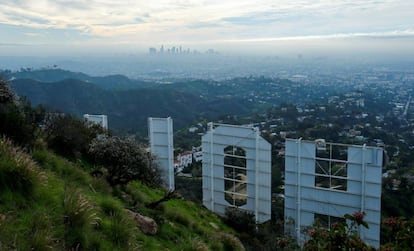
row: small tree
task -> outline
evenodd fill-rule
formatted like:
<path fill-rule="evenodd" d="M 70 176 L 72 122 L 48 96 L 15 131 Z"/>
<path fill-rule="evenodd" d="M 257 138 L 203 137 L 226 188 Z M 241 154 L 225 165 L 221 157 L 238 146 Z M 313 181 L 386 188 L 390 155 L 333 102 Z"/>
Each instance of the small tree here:
<path fill-rule="evenodd" d="M 225 211 L 226 221 L 229 225 L 236 229 L 237 229 L 237 231 L 246 233 L 251 235 L 255 233 L 256 228 L 256 224 L 254 216 L 254 214 L 235 207 L 227 207 Z"/>
<path fill-rule="evenodd" d="M 48 118 L 45 122 L 44 131 L 45 137 L 49 147 L 58 153 L 66 157 L 73 158 L 84 156 L 84 157 L 88 154 L 89 146 L 94 138 L 95 138 L 100 134 L 106 133 L 104 129 L 97 125 L 89 126 L 82 121 L 70 115 L 56 113 L 58 114 L 49 114 Z"/>
<path fill-rule="evenodd" d="M 37 123 L 40 117 L 44 115 L 38 112 L 41 110 L 33 110 L 31 107 L 29 102 L 25 99 L 21 99 L 10 89 L 8 81 L 0 77 L 0 135 L 5 135 L 21 146 L 29 147 L 33 145 L 37 128 Z"/>
<path fill-rule="evenodd" d="M 135 180 L 139 180 L 147 185 L 158 186 L 161 182 L 161 178 L 160 173 L 153 160 L 151 154 L 147 152 L 143 146 L 139 144 L 134 140 L 130 139 L 122 139 L 118 137 L 106 137 L 93 140 L 90 146 L 89 151 L 97 163 L 103 166 L 107 171 L 107 180 L 111 186 L 126 184 L 130 181 Z"/>
<path fill-rule="evenodd" d="M 6 80 L 2 77 L 0 77 L 0 104 L 11 104 L 18 105 L 18 98 L 10 88 L 9 85 L 8 81 Z"/>
<path fill-rule="evenodd" d="M 367 228 L 368 228 L 368 224 L 364 220 L 365 212 L 356 212 L 351 215 L 347 214 L 343 217 L 351 222 L 349 225 L 342 222 L 334 223 L 330 229 L 320 228 L 310 229 L 308 233 L 311 239 L 306 242 L 304 246 L 303 250 L 309 251 L 330 250 L 355 250 L 370 251 L 376 249 L 372 247 L 363 242 L 363 240 L 359 237 L 357 229 L 361 226 Z"/>
<path fill-rule="evenodd" d="M 387 218 L 383 220 L 384 232 L 384 237 L 387 243 L 383 245 L 381 250 L 391 251 L 398 250 L 414 250 L 414 216 L 412 219 L 408 220 L 403 217 L 398 218 L 396 217 L 390 217 L 392 218 Z"/>

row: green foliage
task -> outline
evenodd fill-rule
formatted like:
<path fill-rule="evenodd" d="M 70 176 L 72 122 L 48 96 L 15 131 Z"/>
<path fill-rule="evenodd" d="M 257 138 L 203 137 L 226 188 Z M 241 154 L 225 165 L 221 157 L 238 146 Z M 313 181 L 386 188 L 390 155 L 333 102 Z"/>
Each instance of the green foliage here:
<path fill-rule="evenodd" d="M 38 163 L 45 169 L 53 171 L 55 175 L 56 175 L 69 182 L 75 182 L 83 185 L 90 184 L 92 178 L 79 167 L 75 165 L 71 162 L 65 159 L 63 159 L 45 149 L 36 149 L 32 155 L 33 159 Z"/>
<path fill-rule="evenodd" d="M 11 89 L 10 90 L 9 83 L 2 77 L 0 77 L 0 104 L 4 105 L 5 104 L 17 104 L 18 102 L 16 95 L 15 95 Z"/>
<path fill-rule="evenodd" d="M 243 245 L 240 240 L 233 235 L 226 233 L 221 232 L 216 234 L 213 238 L 213 241 L 218 244 L 216 244 L 215 248 L 217 248 L 221 250 L 230 251 L 244 251 L 245 249 Z"/>
<path fill-rule="evenodd" d="M 202 202 L 202 179 L 200 178 L 191 178 L 176 176 L 175 179 L 175 187 L 176 187 L 175 191 L 182 195 L 185 199 L 193 201 L 193 202 L 201 204 Z"/>
<path fill-rule="evenodd" d="M 110 186 L 107 181 L 112 171 L 106 167 L 101 176 L 93 172 L 89 175 L 86 171 L 90 171 L 90 164 L 84 159 L 78 159 L 74 162 L 64 159 L 48 150 L 37 137 L 36 146 L 32 151 L 32 156 L 15 147 L 11 141 L 0 137 L 0 250 L 136 250 L 212 250 L 241 250 L 231 248 L 238 245 L 237 238 L 230 236 L 215 239 L 211 237 L 218 232 L 228 233 L 233 231 L 219 220 L 217 216 L 196 204 L 173 197 L 158 207 L 153 208 L 147 207 L 148 203 L 164 199 L 165 190 L 152 188 L 144 184 L 159 185 L 159 173 L 152 165 L 152 159 L 137 142 L 120 145 L 115 145 L 115 151 L 109 162 L 99 162 L 103 164 L 119 165 L 123 167 L 139 168 L 130 172 L 128 177 L 135 177 L 141 181 L 129 182 L 125 185 Z M 157 236 L 147 236 L 137 229 L 137 220 L 125 212 L 125 208 L 155 218 L 159 226 Z M 67 148 L 66 156 L 84 157 L 80 146 L 75 146 L 69 137 L 66 142 L 61 140 Z M 74 141 L 83 144 L 87 141 Z"/>
<path fill-rule="evenodd" d="M 109 215 L 109 220 L 104 221 L 101 226 L 105 234 L 110 241 L 116 245 L 114 246 L 124 249 L 126 249 L 131 240 L 132 240 L 133 232 L 137 231 L 133 225 L 131 219 L 127 217 L 121 212 L 117 212 Z"/>
<path fill-rule="evenodd" d="M 13 87 L 19 95 L 28 97 L 34 105 L 41 104 L 73 115 L 80 116 L 86 111 L 99 114 L 104 113 L 111 119 L 110 126 L 113 130 L 135 133 L 146 134 L 146 119 L 151 116 L 160 117 L 170 116 L 174 118 L 174 128 L 182 128 L 200 117 L 212 119 L 225 114 L 246 114 L 254 108 L 258 103 L 246 102 L 239 98 L 216 98 L 221 95 L 211 95 L 211 100 L 201 97 L 196 89 L 185 88 L 170 89 L 166 85 L 158 86 L 152 82 L 149 89 L 147 83 L 145 87 L 141 83 L 133 89 L 121 90 L 117 88 L 110 90 L 101 89 L 99 84 L 105 82 L 112 82 L 107 76 L 98 80 L 97 85 L 88 80 L 74 75 L 73 78 L 61 80 L 57 82 L 40 82 L 30 79 L 17 79 L 13 81 Z M 215 91 L 215 86 L 208 85 L 208 92 Z M 226 88 L 230 90 L 236 90 L 233 88 Z"/>
<path fill-rule="evenodd" d="M 38 124 L 42 119 L 44 115 L 44 111 L 42 108 L 32 109 L 29 102 L 24 99 L 19 99 L 8 86 L 8 82 L 0 77 L 0 135 L 5 135 L 12 140 L 22 146 L 27 146 L 31 147 L 34 143 L 36 134 L 36 128 Z"/>
<path fill-rule="evenodd" d="M 84 233 L 88 231 L 93 225 L 97 225 L 101 219 L 97 215 L 96 209 L 92 203 L 78 190 L 71 188 L 66 188 L 63 201 L 63 216 L 65 228 L 65 246 L 68 248 L 78 249 L 82 249 L 88 246 L 88 240 Z"/>
<path fill-rule="evenodd" d="M 116 137 L 107 137 L 93 140 L 90 146 L 89 152 L 97 163 L 103 165 L 107 171 L 107 181 L 113 186 L 121 184 L 126 184 L 133 180 L 139 180 L 148 185 L 157 186 L 161 183 L 160 173 L 152 159 L 151 155 L 145 151 L 144 147 L 139 144 L 134 140 L 130 139 L 123 139 Z"/>
<path fill-rule="evenodd" d="M 240 232 L 248 233 L 251 234 L 255 232 L 256 227 L 254 215 L 241 209 L 230 207 L 228 207 L 225 212 L 226 218 L 226 222 L 235 229 Z"/>
<path fill-rule="evenodd" d="M 31 238 L 31 250 L 53 250 L 53 241 L 52 224 L 50 216 L 45 212 L 39 211 L 33 212 L 33 220 L 30 226 L 31 234 L 30 232 Z"/>
<path fill-rule="evenodd" d="M 96 125 L 90 126 L 76 118 L 72 116 L 63 114 L 55 114 L 49 116 L 44 128 L 45 136 L 48 146 L 51 148 L 57 153 L 69 158 L 75 158 L 86 157 L 88 152 L 89 146 L 94 138 L 99 134 L 105 133 L 104 129 Z"/>
<path fill-rule="evenodd" d="M 383 220 L 383 224 L 385 227 L 385 232 L 383 237 L 386 241 L 386 244 L 383 245 L 383 250 L 391 251 L 404 250 L 414 250 L 414 217 L 408 220 L 403 217 L 399 218 L 395 217 L 390 217 L 392 218 L 387 218 Z"/>
<path fill-rule="evenodd" d="M 407 175 L 409 178 L 409 175 L 401 173 L 402 174 L 395 174 L 383 179 L 383 185 L 381 202 L 382 210 L 382 214 L 384 217 L 397 216 L 402 216 L 408 218 L 413 216 L 414 210 L 414 193 L 412 192 L 414 189 L 414 181 L 408 179 L 403 175 Z M 394 188 L 394 181 L 399 180 L 400 182 L 397 189 Z M 400 170 L 404 168 L 399 168 L 399 171 L 406 172 L 408 170 Z"/>
<path fill-rule="evenodd" d="M 342 222 L 338 222 L 333 224 L 330 229 L 320 228 L 309 229 L 308 233 L 310 238 L 307 242 L 305 242 L 303 250 L 307 251 L 328 250 L 376 250 L 372 247 L 363 242 L 361 238 L 359 237 L 357 229 L 360 226 L 368 228 L 367 222 L 364 221 L 365 212 L 356 212 L 351 215 L 347 214 L 343 217 L 351 222 L 349 224 Z"/>
<path fill-rule="evenodd" d="M 183 225 L 183 226 L 191 228 L 195 223 L 190 220 L 190 218 L 181 211 L 174 208 L 168 208 L 166 209 L 165 210 L 165 216 L 169 219 Z"/>
<path fill-rule="evenodd" d="M 208 251 L 210 250 L 207 244 L 203 242 L 200 238 L 194 237 L 195 238 L 191 238 L 188 240 L 188 244 L 181 250 L 186 251 Z"/>
<path fill-rule="evenodd" d="M 16 192 L 22 195 L 26 198 L 30 198 L 33 194 L 36 184 L 40 181 L 42 177 L 41 173 L 38 169 L 35 164 L 29 156 L 20 149 L 12 145 L 11 141 L 5 138 L 0 138 L 0 194 L 7 191 Z"/>
<path fill-rule="evenodd" d="M 102 198 L 101 198 L 99 202 L 99 205 L 104 214 L 110 216 L 117 215 L 121 213 L 122 211 L 122 205 L 119 201 L 114 199 L 113 197 L 106 196 Z"/>

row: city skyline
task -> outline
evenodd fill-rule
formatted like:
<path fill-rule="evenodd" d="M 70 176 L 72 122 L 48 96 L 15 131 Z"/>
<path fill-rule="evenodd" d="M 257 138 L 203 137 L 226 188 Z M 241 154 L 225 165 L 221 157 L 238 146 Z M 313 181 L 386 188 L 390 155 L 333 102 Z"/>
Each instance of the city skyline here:
<path fill-rule="evenodd" d="M 414 17 L 411 10 L 414 9 L 414 2 L 398 0 L 368 1 L 275 1 L 263 0 L 251 2 L 229 1 L 205 1 L 177 0 L 150 2 L 140 2 L 99 0 L 85 1 L 47 0 L 39 1 L 19 0 L 0 3 L 0 34 L 2 38 L 0 49 L 0 54 L 60 54 L 64 52 L 91 53 L 145 51 L 154 44 L 163 44 L 167 46 L 179 44 L 186 48 L 196 46 L 201 49 L 216 48 L 221 51 L 226 50 L 234 51 L 241 50 L 266 50 L 270 48 L 327 50 L 331 49 L 348 50 L 391 50 L 402 54 L 413 49 L 414 33 Z"/>

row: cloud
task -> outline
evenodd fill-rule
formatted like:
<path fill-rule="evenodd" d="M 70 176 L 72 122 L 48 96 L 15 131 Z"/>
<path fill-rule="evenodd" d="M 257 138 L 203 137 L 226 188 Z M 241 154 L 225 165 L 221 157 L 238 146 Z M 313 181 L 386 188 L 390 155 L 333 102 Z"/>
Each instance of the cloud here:
<path fill-rule="evenodd" d="M 321 35 L 295 36 L 275 37 L 244 39 L 222 40 L 222 42 L 261 42 L 284 41 L 307 40 L 330 39 L 340 39 L 363 38 L 380 38 L 384 39 L 395 38 L 414 38 L 414 29 L 409 30 L 401 30 L 381 32 L 361 33 L 344 33 Z"/>
<path fill-rule="evenodd" d="M 190 24 L 186 27 L 193 29 L 197 29 L 210 28 L 216 28 L 222 26 L 219 23 L 215 22 L 198 22 Z"/>
<path fill-rule="evenodd" d="M 138 40 L 145 40 L 150 42 L 177 41 L 201 42 L 206 41 L 255 41 L 270 40 L 361 37 L 365 36 L 374 37 L 402 37 L 405 31 L 413 29 L 414 19 L 412 12 L 414 8 L 414 1 L 398 0 L 367 0 L 363 1 L 347 0 L 321 0 L 317 1 L 295 0 L 260 0 L 254 1 L 224 0 L 162 0 L 152 1 L 100 0 L 44 0 L 40 1 L 26 0 L 16 0 L 0 2 L 0 23 L 13 27 L 27 27 L 26 33 L 34 33 L 52 30 L 60 30 L 70 33 L 74 38 L 85 37 L 99 39 L 106 39 L 110 42 L 120 39 L 133 43 Z M 49 41 L 61 41 L 54 36 L 58 33 L 53 31 L 49 36 L 43 36 Z M 395 31 L 399 34 L 393 34 L 389 31 Z M 389 34 L 380 36 L 381 32 Z"/>

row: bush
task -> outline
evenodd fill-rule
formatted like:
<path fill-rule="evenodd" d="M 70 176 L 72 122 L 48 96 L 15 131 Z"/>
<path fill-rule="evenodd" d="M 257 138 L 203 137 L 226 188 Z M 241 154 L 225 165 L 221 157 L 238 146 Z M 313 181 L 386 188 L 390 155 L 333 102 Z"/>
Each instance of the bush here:
<path fill-rule="evenodd" d="M 208 251 L 210 250 L 207 244 L 204 243 L 200 238 L 194 237 L 195 238 L 190 238 L 190 239 L 187 243 L 187 245 L 181 250 L 186 251 Z"/>
<path fill-rule="evenodd" d="M 256 225 L 255 222 L 254 214 L 245 211 L 237 208 L 229 207 L 228 207 L 225 212 L 225 216 L 227 217 L 226 222 L 235 229 L 239 232 L 242 232 L 251 234 L 255 234 Z"/>
<path fill-rule="evenodd" d="M 63 203 L 64 214 L 63 217 L 65 228 L 65 244 L 66 248 L 72 248 L 76 250 L 79 249 L 83 249 L 88 246 L 88 241 L 86 237 L 90 231 L 92 225 L 96 225 L 100 222 L 100 218 L 97 215 L 95 208 L 91 203 L 80 191 L 75 189 L 67 188 L 65 192 Z"/>
<path fill-rule="evenodd" d="M 111 197 L 105 197 L 100 200 L 99 205 L 101 209 L 107 216 L 111 216 L 116 214 L 120 214 L 122 212 L 123 208 L 119 201 L 116 200 Z"/>
<path fill-rule="evenodd" d="M 170 219 L 171 220 L 183 225 L 184 226 L 190 228 L 192 228 L 194 224 L 189 216 L 180 211 L 173 208 L 167 208 L 165 212 L 166 217 Z"/>
<path fill-rule="evenodd" d="M 364 243 L 358 234 L 357 228 L 360 226 L 368 228 L 368 224 L 364 220 L 365 212 L 356 212 L 351 215 L 347 214 L 343 217 L 351 222 L 349 224 L 342 222 L 334 223 L 331 228 L 332 229 L 318 228 L 310 229 L 308 232 L 310 238 L 304 245 L 304 251 L 323 250 L 353 250 L 370 251 L 376 249 Z"/>
<path fill-rule="evenodd" d="M 104 129 L 98 126 L 92 126 L 90 127 L 82 121 L 72 116 L 64 114 L 55 114 L 50 116 L 46 121 L 44 130 L 48 146 L 54 150 L 57 153 L 63 156 L 73 159 L 73 158 L 88 157 L 88 151 L 90 143 L 97 137 L 97 135 L 105 133 Z"/>
<path fill-rule="evenodd" d="M 50 217 L 44 212 L 35 212 L 34 214 L 33 221 L 30 227 L 31 231 L 31 250 L 53 250 L 52 226 Z"/>
<path fill-rule="evenodd" d="M 103 165 L 107 170 L 107 182 L 113 186 L 126 184 L 133 180 L 139 180 L 147 185 L 154 186 L 160 185 L 161 181 L 160 173 L 153 160 L 151 154 L 146 152 L 145 148 L 132 139 L 123 139 L 116 137 L 106 137 L 104 138 L 94 139 L 90 147 L 89 152 L 97 163 Z"/>
<path fill-rule="evenodd" d="M 44 110 L 40 109 L 41 108 L 35 110 L 31 108 L 30 103 L 25 99 L 19 99 L 8 86 L 8 82 L 0 77 L 0 135 L 5 135 L 19 145 L 27 147 L 31 147 L 34 143 L 36 136 L 36 131 L 38 123 L 41 121 L 44 115 Z"/>
<path fill-rule="evenodd" d="M 134 228 L 130 219 L 125 216 L 122 212 L 118 212 L 110 215 L 109 217 L 109 221 L 104 223 L 102 227 L 104 232 L 107 236 L 117 247 L 122 248 L 122 250 L 126 250 L 131 239 L 133 235 Z"/>
<path fill-rule="evenodd" d="M 398 218 L 396 217 L 392 217 L 384 219 L 383 224 L 385 226 L 387 243 L 383 246 L 384 250 L 414 250 L 414 234 L 413 236 L 414 228 L 414 218 L 408 220 L 403 217 Z"/>
<path fill-rule="evenodd" d="M 30 157 L 30 156 L 23 152 L 20 148 L 14 147 L 11 141 L 5 138 L 0 138 L 0 193 L 7 191 L 18 192 L 25 197 L 28 198 L 32 195 L 34 188 L 42 179 L 44 177 Z"/>
<path fill-rule="evenodd" d="M 230 234 L 222 232 L 220 232 L 215 235 L 212 240 L 215 245 L 214 248 L 217 249 L 228 251 L 244 251 L 245 249 L 243 245 L 240 240 L 236 237 Z"/>

